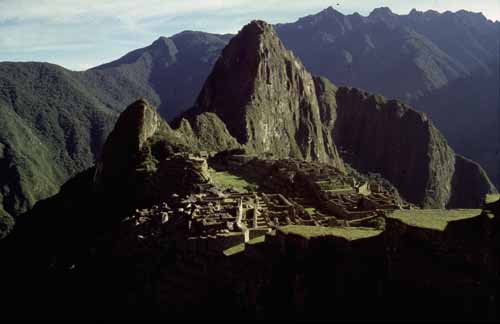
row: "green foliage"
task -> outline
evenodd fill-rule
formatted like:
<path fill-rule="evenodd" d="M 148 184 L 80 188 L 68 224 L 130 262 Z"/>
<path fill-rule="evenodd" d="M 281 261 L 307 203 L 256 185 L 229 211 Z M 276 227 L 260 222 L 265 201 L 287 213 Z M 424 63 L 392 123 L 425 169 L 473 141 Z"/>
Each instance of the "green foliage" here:
<path fill-rule="evenodd" d="M 479 216 L 481 213 L 481 209 L 455 209 L 451 210 L 439 209 L 414 209 L 410 210 L 397 210 L 387 216 L 390 218 L 397 219 L 407 225 L 412 226 L 442 231 L 446 229 L 448 223 L 459 220 L 473 218 Z"/>
<path fill-rule="evenodd" d="M 131 52 L 117 60 L 97 67 L 84 73 L 85 77 L 92 80 L 95 88 L 101 87 L 103 79 L 108 80 L 105 86 L 117 88 L 126 85 L 126 90 L 136 94 L 136 98 L 141 96 L 147 98 L 149 102 L 158 107 L 159 113 L 169 121 L 192 106 L 194 101 L 220 53 L 231 37 L 231 35 L 218 35 L 199 32 L 186 31 L 168 38 L 161 37 L 149 46 Z"/>
<path fill-rule="evenodd" d="M 227 256 L 231 256 L 242 252 L 245 250 L 245 243 L 240 243 L 242 244 L 238 244 L 223 251 L 223 254 Z"/>
<path fill-rule="evenodd" d="M 384 217 L 378 217 L 371 219 L 366 222 L 366 226 L 381 230 L 385 230 L 386 223 Z"/>
<path fill-rule="evenodd" d="M 316 208 L 310 207 L 306 208 L 305 207 L 305 211 L 311 216 L 315 214 L 316 212 Z"/>
<path fill-rule="evenodd" d="M 381 234 L 381 231 L 370 228 L 362 227 L 329 227 L 317 226 L 295 225 L 288 225 L 278 229 L 285 234 L 295 234 L 303 237 L 307 239 L 318 237 L 334 237 L 343 238 L 350 241 L 355 240 L 361 239 L 368 238 Z"/>
<path fill-rule="evenodd" d="M 490 204 L 496 202 L 500 200 L 500 194 L 488 194 L 485 199 L 485 203 L 488 204 Z"/>
<path fill-rule="evenodd" d="M 4 238 L 11 230 L 13 228 L 14 224 L 14 220 L 4 209 L 0 207 L 0 239 Z"/>
<path fill-rule="evenodd" d="M 255 191 L 257 189 L 257 185 L 249 182 L 237 176 L 224 171 L 225 172 L 218 172 L 210 168 L 210 174 L 213 181 L 215 185 L 221 188 L 231 188 L 239 192 L 243 193 Z"/>
<path fill-rule="evenodd" d="M 86 85 L 80 74 L 68 71 L 58 66 L 42 63 L 0 63 L 0 174 L 4 174 L 0 179 L 1 206 L 10 214 L 14 216 L 26 210 L 39 200 L 55 194 L 62 183 L 75 174 L 92 165 L 103 143 L 115 120 L 119 106 L 111 109 L 111 105 L 98 99 L 99 95 Z"/>

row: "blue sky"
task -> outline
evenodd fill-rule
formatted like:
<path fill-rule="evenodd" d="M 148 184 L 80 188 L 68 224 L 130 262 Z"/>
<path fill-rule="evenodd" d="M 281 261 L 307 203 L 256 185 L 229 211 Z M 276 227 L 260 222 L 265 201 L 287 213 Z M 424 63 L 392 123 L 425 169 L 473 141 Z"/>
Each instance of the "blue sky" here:
<path fill-rule="evenodd" d="M 131 50 L 148 45 L 160 36 L 170 36 L 186 29 L 220 33 L 235 33 L 245 24 L 254 19 L 262 19 L 271 23 L 292 22 L 303 16 L 315 13 L 331 5 L 344 14 L 358 12 L 363 15 L 369 14 L 375 8 L 388 5 L 394 13 L 406 14 L 413 8 L 423 11 L 433 9 L 442 12 L 448 10 L 455 11 L 463 9 L 475 12 L 481 12 L 490 20 L 500 20 L 500 0 L 388 0 L 384 1 L 368 0 L 333 1 L 315 0 L 117 0 L 0 0 L 0 61 L 43 61 L 58 64 L 73 70 L 83 70 L 116 59 Z"/>

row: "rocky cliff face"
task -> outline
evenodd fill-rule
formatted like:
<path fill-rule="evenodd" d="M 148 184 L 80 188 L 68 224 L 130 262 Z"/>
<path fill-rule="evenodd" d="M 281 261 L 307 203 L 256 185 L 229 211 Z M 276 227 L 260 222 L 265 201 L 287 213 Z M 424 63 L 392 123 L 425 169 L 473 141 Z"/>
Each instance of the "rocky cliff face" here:
<path fill-rule="evenodd" d="M 238 148 L 241 146 L 234 137 L 232 137 L 224 123 L 215 113 L 204 113 L 195 116 L 189 121 L 186 119 L 182 119 L 177 130 L 181 133 L 195 146 L 201 151 L 221 151 L 229 149 Z"/>
<path fill-rule="evenodd" d="M 484 170 L 479 164 L 460 155 L 456 155 L 455 162 L 455 171 L 452 180 L 452 185 L 453 191 L 447 206 L 448 207 L 460 206 L 462 208 L 474 208 L 483 204 L 485 196 L 490 193 L 496 193 L 497 191 Z"/>
<path fill-rule="evenodd" d="M 141 99 L 130 105 L 120 116 L 113 130 L 110 134 L 104 146 L 99 160 L 96 165 L 96 182 L 101 183 L 115 181 L 127 174 L 127 170 L 134 167 L 138 160 L 139 153 L 148 139 L 160 128 L 160 117 L 149 105 L 145 100 Z"/>
<path fill-rule="evenodd" d="M 261 21 L 254 21 L 247 25 L 230 42 L 215 65 L 200 94 L 194 107 L 186 116 L 191 116 L 206 112 L 213 112 L 225 123 L 230 133 L 250 152 L 269 153 L 282 158 L 290 157 L 330 162 L 342 168 L 342 162 L 339 158 L 334 144 L 330 141 L 325 142 L 319 104 L 313 77 L 306 70 L 302 64 L 290 51 L 286 50 L 270 25 Z"/>
<path fill-rule="evenodd" d="M 498 27 L 500 23 L 489 20 L 481 14 L 461 10 L 456 12 L 446 11 L 441 13 L 431 10 L 421 12 L 414 9 L 408 14 L 395 14 L 387 7 L 374 9 L 367 17 L 357 14 L 345 15 L 330 7 L 318 13 L 304 17 L 293 23 L 274 25 L 282 42 L 299 57 L 310 72 L 324 76 L 336 84 L 363 88 L 370 92 L 379 93 L 389 98 L 397 98 L 407 102 L 420 111 L 426 112 L 456 152 L 480 163 L 496 185 L 500 184 L 498 173 L 498 135 L 497 130 L 498 120 L 496 110 L 498 106 Z"/>
<path fill-rule="evenodd" d="M 327 162 L 344 169 L 343 162 L 336 148 L 342 149 L 342 157 L 360 171 L 378 173 L 393 183 L 408 201 L 427 208 L 464 207 L 480 207 L 485 192 L 494 190 L 486 174 L 478 170 L 476 164 L 468 164 L 455 173 L 456 159 L 455 154 L 441 134 L 426 116 L 395 100 L 390 100 L 353 88 L 343 87 L 339 89 L 324 78 L 312 76 L 292 53 L 284 48 L 271 26 L 261 21 L 254 21 L 247 25 L 234 37 L 223 51 L 199 96 L 195 106 L 183 116 L 199 131 L 194 132 L 180 123 L 185 133 L 202 141 L 206 138 L 214 139 L 207 142 L 208 147 L 219 148 L 222 142 L 217 134 L 224 134 L 226 130 L 248 151 L 260 154 L 270 153 L 279 158 L 294 158 Z M 203 135 L 197 125 L 201 120 L 210 130 L 210 136 Z M 236 147 L 231 140 L 222 146 Z M 465 177 L 474 184 L 468 187 L 464 181 Z M 221 138 L 231 138 L 226 135 Z"/>
<path fill-rule="evenodd" d="M 336 92 L 337 119 L 333 133 L 333 137 L 344 158 L 359 170 L 379 173 L 393 183 L 404 197 L 411 202 L 426 208 L 440 208 L 479 207 L 486 193 L 495 190 L 484 171 L 476 163 L 463 161 L 462 157 L 457 157 L 444 138 L 424 113 L 418 112 L 395 100 L 387 100 L 383 97 L 372 95 L 354 88 L 341 87 Z"/>
<path fill-rule="evenodd" d="M 223 122 L 215 115 L 211 113 L 206 113 L 196 116 L 191 123 L 186 120 L 182 120 L 178 129 L 174 130 L 164 121 L 153 107 L 143 98 L 129 105 L 120 116 L 113 130 L 110 134 L 104 146 L 100 157 L 96 164 L 94 179 L 94 189 L 98 192 L 102 192 L 126 199 L 127 203 L 133 206 L 146 205 L 160 201 L 173 193 L 184 193 L 196 190 L 196 184 L 209 182 L 208 168 L 205 162 L 189 157 L 189 153 L 193 153 L 201 151 L 216 151 L 239 147 L 237 141 L 230 136 Z"/>

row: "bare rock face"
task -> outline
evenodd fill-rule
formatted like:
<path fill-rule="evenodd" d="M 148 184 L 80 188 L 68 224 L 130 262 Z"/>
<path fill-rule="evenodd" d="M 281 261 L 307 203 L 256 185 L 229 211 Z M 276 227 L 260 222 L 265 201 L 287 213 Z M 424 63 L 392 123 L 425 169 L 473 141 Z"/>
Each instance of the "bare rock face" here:
<path fill-rule="evenodd" d="M 335 160 L 341 160 L 333 137 L 335 133 L 333 133 L 337 117 L 337 104 L 335 96 L 337 90 L 336 86 L 323 77 L 316 77 L 315 75 L 314 80 L 320 111 L 320 117 L 322 125 L 322 133 L 326 151 L 329 156 L 333 156 Z"/>
<path fill-rule="evenodd" d="M 140 99 L 130 105 L 120 116 L 113 130 L 108 137 L 101 153 L 101 157 L 96 164 L 95 182 L 100 183 L 122 177 L 127 174 L 127 172 L 137 161 L 138 155 L 146 141 L 160 128 L 161 118 L 145 99 Z"/>
<path fill-rule="evenodd" d="M 128 187 L 132 191 L 137 191 L 135 197 L 142 196 L 141 192 L 150 191 L 148 187 L 153 178 L 159 178 L 154 174 L 162 171 L 162 165 L 170 165 L 166 160 L 172 161 L 172 156 L 178 153 L 195 153 L 201 151 L 218 151 L 241 147 L 238 143 L 229 133 L 224 123 L 213 113 L 206 113 L 195 116 L 190 122 L 185 119 L 181 121 L 179 126 L 175 131 L 164 121 L 153 107 L 145 99 L 140 99 L 129 106 L 120 116 L 113 130 L 108 137 L 96 166 L 94 181 L 97 186 L 110 186 L 116 189 L 124 190 Z M 192 169 L 199 173 L 192 165 L 196 165 L 193 161 L 189 160 L 184 168 Z M 160 181 L 157 185 L 162 186 L 167 184 Z M 161 177 L 162 181 L 170 181 L 165 177 Z M 147 196 L 151 196 L 148 192 Z"/>
<path fill-rule="evenodd" d="M 104 145 L 100 160 L 97 162 L 94 177 L 94 191 L 108 195 L 112 195 L 116 198 L 131 206 L 146 206 L 163 201 L 167 197 L 174 193 L 187 193 L 196 190 L 198 185 L 210 182 L 210 177 L 206 160 L 201 158 L 196 158 L 191 154 L 201 151 L 225 150 L 239 145 L 235 139 L 229 135 L 225 126 L 216 115 L 209 113 L 199 115 L 192 121 L 192 125 L 186 120 L 181 121 L 180 128 L 173 130 L 147 101 L 140 99 L 129 106 L 120 116 L 113 130 Z"/>
<path fill-rule="evenodd" d="M 457 157 L 442 135 L 434 126 L 425 114 L 418 112 L 395 100 L 387 100 L 380 96 L 371 95 L 358 89 L 342 87 L 336 91 L 337 118 L 333 134 L 333 138 L 345 160 L 361 171 L 379 173 L 395 185 L 403 196 L 409 201 L 426 208 L 466 208 L 479 207 L 486 193 L 495 190 L 485 172 L 477 164 L 470 161 L 466 162 L 462 157 Z"/>
<path fill-rule="evenodd" d="M 295 56 L 283 46 L 270 25 L 261 21 L 254 21 L 247 25 L 229 43 L 216 63 L 201 92 L 194 107 L 185 114 L 180 128 L 203 145 L 218 150 L 223 147 L 233 148 L 232 136 L 248 152 L 259 154 L 269 153 L 279 158 L 293 158 L 328 162 L 345 171 L 343 159 L 360 171 L 378 173 L 392 183 L 409 202 L 428 208 L 463 207 L 479 207 L 483 193 L 494 189 L 485 173 L 477 170 L 473 165 L 456 162 L 455 153 L 425 114 L 420 113 L 395 100 L 389 100 L 352 88 L 338 88 L 324 78 L 312 76 Z M 473 188 L 468 188 L 465 179 L 474 183 Z M 459 172 L 455 170 L 457 165 L 461 166 Z"/>
<path fill-rule="evenodd" d="M 285 158 L 290 157 L 302 159 L 329 162 L 341 168 L 344 166 L 338 156 L 337 151 L 333 142 L 324 140 L 323 128 L 314 80 L 297 58 L 285 48 L 270 25 L 262 21 L 253 21 L 242 29 L 239 34 L 232 39 L 216 63 L 201 92 L 194 107 L 186 116 L 193 116 L 206 112 L 213 112 L 225 123 L 230 134 L 250 152 L 261 153 L 272 153 L 275 157 Z"/>
<path fill-rule="evenodd" d="M 482 205 L 487 194 L 492 193 L 497 193 L 497 191 L 484 170 L 479 164 L 460 155 L 456 155 L 455 164 L 455 172 L 453 176 L 452 183 L 453 192 L 448 205 L 451 206 L 459 206 L 462 208 L 475 208 Z"/>

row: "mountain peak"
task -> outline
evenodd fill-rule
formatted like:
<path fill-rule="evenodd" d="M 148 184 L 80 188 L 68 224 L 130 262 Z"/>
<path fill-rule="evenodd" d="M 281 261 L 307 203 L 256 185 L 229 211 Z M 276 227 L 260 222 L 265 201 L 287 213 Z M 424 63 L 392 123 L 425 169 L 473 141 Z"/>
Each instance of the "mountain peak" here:
<path fill-rule="evenodd" d="M 160 57 L 164 56 L 171 57 L 175 57 L 178 51 L 172 39 L 162 36 L 161 36 L 151 44 L 149 48 L 152 51 L 153 55 L 157 55 Z"/>
<path fill-rule="evenodd" d="M 482 12 L 473 12 L 465 10 L 462 9 L 462 10 L 457 11 L 456 14 L 463 19 L 466 19 L 472 22 L 481 23 L 479 22 L 484 22 L 488 20 L 483 14 Z"/>
<path fill-rule="evenodd" d="M 301 18 L 300 17 L 299 21 L 314 21 L 315 23 L 323 21 L 338 21 L 345 17 L 344 14 L 335 9 L 331 6 L 329 6 L 329 7 L 315 14 Z"/>
<path fill-rule="evenodd" d="M 118 179 L 124 176 L 130 169 L 133 164 L 138 153 L 146 142 L 156 131 L 160 127 L 161 119 L 154 108 L 150 105 L 146 99 L 140 98 L 127 107 L 120 115 L 113 130 L 108 137 L 104 145 L 101 156 L 96 165 L 95 181 L 100 184 L 113 179 Z"/>
<path fill-rule="evenodd" d="M 369 17 L 384 17 L 393 16 L 394 14 L 389 7 L 382 7 L 378 8 L 375 8 L 369 15 Z"/>
<path fill-rule="evenodd" d="M 262 20 L 253 20 L 242 28 L 240 32 L 240 34 L 248 35 L 252 35 L 259 36 L 263 34 L 274 34 L 274 31 L 273 26 Z"/>
<path fill-rule="evenodd" d="M 206 82 L 191 113 L 198 114 L 209 112 L 215 113 L 225 124 L 230 134 L 251 153 L 270 153 L 279 158 L 286 158 L 290 157 L 310 160 L 331 161 L 341 167 L 342 163 L 338 156 L 334 143 L 328 146 L 324 143 L 318 101 L 313 77 L 290 51 L 285 48 L 272 26 L 262 21 L 251 21 L 230 42 L 223 51 Z"/>
<path fill-rule="evenodd" d="M 379 16 L 383 15 L 384 16 L 388 15 L 392 15 L 394 14 L 390 8 L 388 7 L 379 7 L 381 8 L 377 8 L 373 9 L 371 13 L 370 12 L 370 16 Z"/>
<path fill-rule="evenodd" d="M 155 40 L 152 44 L 163 44 L 168 42 L 169 38 L 168 38 L 164 36 L 160 36 L 159 38 Z"/>
<path fill-rule="evenodd" d="M 343 16 L 343 14 L 337 10 L 335 9 L 331 6 L 328 7 L 319 13 L 322 14 L 327 15 L 325 14 L 332 15 L 339 15 Z"/>

